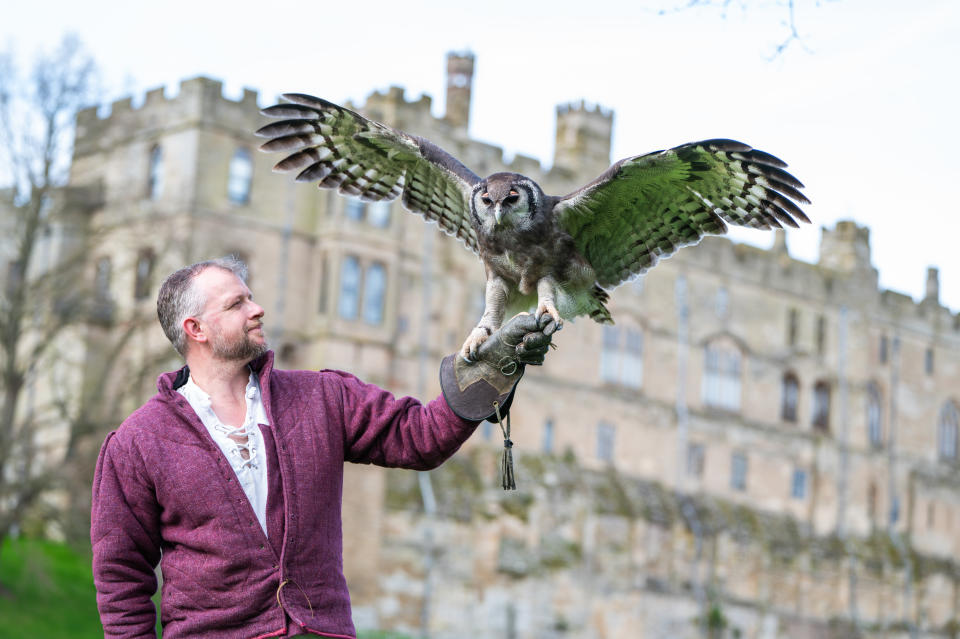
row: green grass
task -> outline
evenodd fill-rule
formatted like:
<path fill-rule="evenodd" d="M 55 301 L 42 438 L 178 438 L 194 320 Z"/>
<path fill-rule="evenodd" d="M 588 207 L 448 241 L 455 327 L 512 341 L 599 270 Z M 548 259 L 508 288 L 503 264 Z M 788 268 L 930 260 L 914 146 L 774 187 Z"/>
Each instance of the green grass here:
<path fill-rule="evenodd" d="M 96 606 L 96 593 L 92 577 L 90 552 L 76 552 L 67 545 L 52 542 L 22 539 L 8 540 L 4 542 L 0 558 L 0 581 L 6 594 L 0 594 L 0 639 L 101 639 L 103 634 Z M 407 635 L 375 630 L 358 633 L 360 639 L 410 639 Z"/>
<path fill-rule="evenodd" d="M 4 542 L 0 558 L 0 582 L 6 590 L 0 596 L 0 639 L 15 638 L 72 639 L 103 638 L 103 633 L 96 606 L 96 593 L 92 578 L 90 554 L 78 552 L 65 545 L 51 542 L 21 539 L 8 540 Z"/>

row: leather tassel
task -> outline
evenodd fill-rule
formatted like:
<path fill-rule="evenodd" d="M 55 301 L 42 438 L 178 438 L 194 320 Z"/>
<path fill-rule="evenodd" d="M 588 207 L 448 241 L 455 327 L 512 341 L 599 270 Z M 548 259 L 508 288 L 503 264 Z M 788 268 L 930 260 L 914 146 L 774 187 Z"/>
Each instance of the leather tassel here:
<path fill-rule="evenodd" d="M 501 462 L 501 468 L 502 488 L 505 490 L 515 490 L 516 486 L 514 472 L 513 455 L 512 451 L 513 443 L 510 437 L 510 417 L 508 412 L 505 419 L 500 413 L 499 404 L 496 400 L 493 404 L 504 439 L 504 449 Z"/>

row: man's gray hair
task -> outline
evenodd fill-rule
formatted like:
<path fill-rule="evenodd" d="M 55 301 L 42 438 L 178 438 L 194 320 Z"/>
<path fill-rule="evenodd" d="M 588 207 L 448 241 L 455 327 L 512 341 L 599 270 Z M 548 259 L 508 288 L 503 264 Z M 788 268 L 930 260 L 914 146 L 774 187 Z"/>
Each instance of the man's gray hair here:
<path fill-rule="evenodd" d="M 245 263 L 233 255 L 221 258 L 199 262 L 180 269 L 168 276 L 160 287 L 157 303 L 157 312 L 162 329 L 179 354 L 185 357 L 187 344 L 186 335 L 183 329 L 183 322 L 186 318 L 197 315 L 203 310 L 206 300 L 194 284 L 195 277 L 206 269 L 214 267 L 229 271 L 246 283 L 248 269 Z"/>

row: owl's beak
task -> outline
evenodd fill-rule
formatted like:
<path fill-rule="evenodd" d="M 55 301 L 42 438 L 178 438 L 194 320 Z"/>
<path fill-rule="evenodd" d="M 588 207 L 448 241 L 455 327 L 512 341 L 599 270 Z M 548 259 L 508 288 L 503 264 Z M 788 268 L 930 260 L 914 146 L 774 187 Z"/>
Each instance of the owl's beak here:
<path fill-rule="evenodd" d="M 495 209 L 495 222 L 498 226 L 501 221 L 502 214 L 502 210 L 498 205 Z"/>

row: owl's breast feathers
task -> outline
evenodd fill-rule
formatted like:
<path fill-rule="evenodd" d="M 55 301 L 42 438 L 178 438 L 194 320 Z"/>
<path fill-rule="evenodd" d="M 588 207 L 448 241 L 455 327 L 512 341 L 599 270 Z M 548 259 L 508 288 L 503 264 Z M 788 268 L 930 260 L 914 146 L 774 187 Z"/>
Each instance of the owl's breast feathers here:
<path fill-rule="evenodd" d="M 498 233 L 481 236 L 479 240 L 479 254 L 486 267 L 488 277 L 495 275 L 514 285 L 520 293 L 527 295 L 535 292 L 538 280 L 550 276 L 560 284 L 573 284 L 572 280 L 584 280 L 584 267 L 592 271 L 584 259 L 578 252 L 570 235 L 558 227 L 548 228 L 541 227 L 527 232 L 517 232 L 506 229 Z M 596 279 L 591 272 L 587 277 L 591 285 Z"/>

